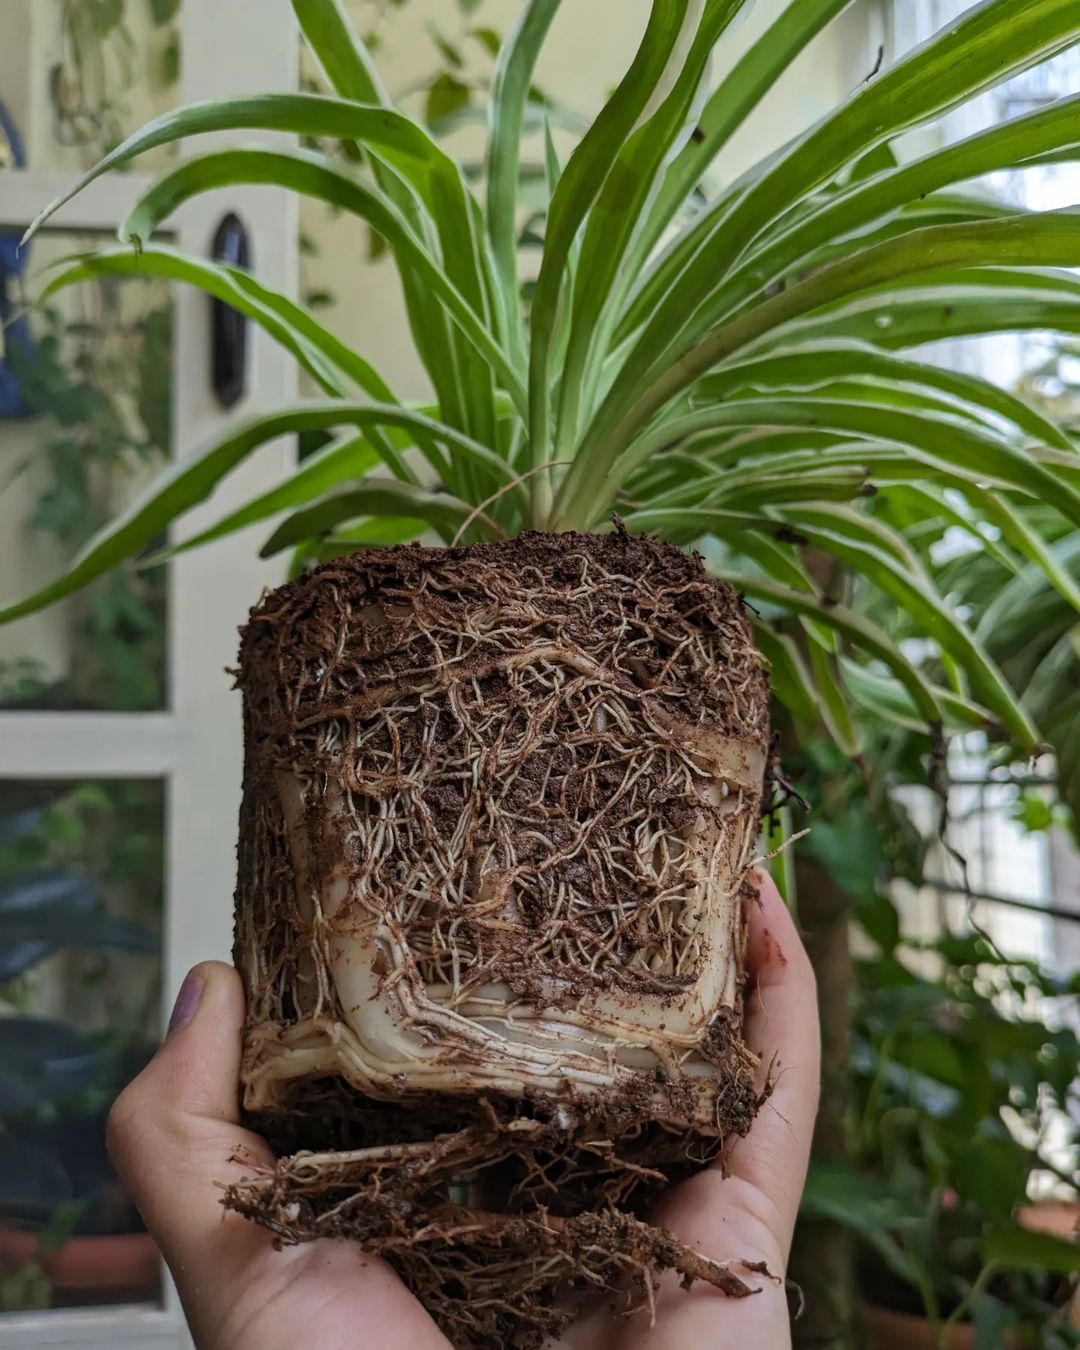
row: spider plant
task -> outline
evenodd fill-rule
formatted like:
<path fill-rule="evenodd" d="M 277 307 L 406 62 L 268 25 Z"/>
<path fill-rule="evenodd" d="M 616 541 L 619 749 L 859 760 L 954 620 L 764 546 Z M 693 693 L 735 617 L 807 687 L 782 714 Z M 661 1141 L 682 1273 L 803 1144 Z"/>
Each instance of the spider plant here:
<path fill-rule="evenodd" d="M 899 164 L 889 143 L 1080 39 L 1080 18 L 1068 0 L 988 0 L 858 89 L 839 109 L 702 204 L 699 184 L 714 159 L 798 54 L 848 3 L 816 0 L 789 6 L 715 91 L 702 92 L 710 52 L 745 5 L 735 0 L 655 3 L 636 60 L 564 168 L 547 137 L 549 200 L 542 262 L 526 305 L 519 282 L 515 207 L 531 76 L 559 0 L 527 3 L 502 49 L 492 96 L 486 182 L 477 197 L 451 158 L 419 124 L 395 109 L 340 6 L 328 0 L 296 0 L 294 9 L 333 94 L 271 94 L 200 104 L 161 116 L 119 146 L 35 222 L 35 230 L 81 186 L 156 146 L 213 131 L 273 130 L 351 140 L 365 152 L 366 173 L 302 149 L 229 148 L 193 156 L 163 175 L 123 221 L 120 247 L 73 261 L 49 281 L 47 294 L 99 274 L 154 275 L 190 283 L 236 306 L 290 350 L 326 396 L 243 421 L 217 442 L 186 457 L 51 584 L 0 611 L 6 621 L 53 602 L 143 549 L 262 443 L 287 431 L 350 430 L 266 493 L 179 547 L 185 549 L 288 511 L 263 548 L 268 555 L 309 542 L 316 557 L 334 553 L 341 534 L 390 543 L 431 530 L 446 540 L 510 537 L 524 528 L 608 530 L 615 510 L 628 528 L 689 544 L 706 535 L 726 542 L 735 561 L 726 571 L 748 594 L 801 615 L 821 671 L 839 644 L 893 678 L 928 724 L 975 717 L 966 689 L 1024 745 L 1037 738 L 984 649 L 938 597 L 903 534 L 876 521 L 871 491 L 903 494 L 917 512 L 940 519 L 954 491 L 1075 605 L 1076 587 L 1014 511 L 1017 497 L 1048 499 L 1071 524 L 1080 519 L 1072 441 L 1037 411 L 989 382 L 939 369 L 906 353 L 930 340 L 998 330 L 1074 328 L 1080 284 L 1060 269 L 1080 262 L 1080 220 L 1070 212 L 1017 212 L 956 187 L 993 171 L 1075 154 L 1078 99 L 1068 98 Z M 423 408 L 401 402 L 366 358 L 344 347 L 313 317 L 243 272 L 152 244 L 153 231 L 188 198 L 214 187 L 266 182 L 331 203 L 371 224 L 392 248 L 436 402 Z M 809 544 L 894 596 L 952 661 L 955 689 L 934 688 L 890 641 L 843 605 L 824 605 L 800 555 Z M 805 710 L 815 681 L 793 650 L 770 643 L 768 654 Z"/>

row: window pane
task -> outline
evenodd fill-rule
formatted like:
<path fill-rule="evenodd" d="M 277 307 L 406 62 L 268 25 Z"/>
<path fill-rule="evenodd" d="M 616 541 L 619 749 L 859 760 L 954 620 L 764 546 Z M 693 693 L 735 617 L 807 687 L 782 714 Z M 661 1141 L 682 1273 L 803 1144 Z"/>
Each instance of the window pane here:
<path fill-rule="evenodd" d="M 175 106 L 179 90 L 181 0 L 3 0 L 3 40 L 0 44 L 0 169 L 19 166 L 37 170 L 74 170 L 87 167 L 153 115 Z M 144 167 L 161 162 L 167 151 L 145 159 Z"/>
<path fill-rule="evenodd" d="M 170 289 L 164 282 L 99 277 L 62 292 L 45 305 L 35 302 L 44 272 L 58 260 L 101 243 L 92 237 L 56 232 L 42 235 L 20 256 L 28 275 L 8 278 L 9 295 L 16 305 L 25 297 L 30 309 L 7 328 L 0 373 L 0 585 L 5 600 L 28 594 L 55 577 L 102 524 L 117 514 L 164 464 L 170 451 L 171 323 Z M 0 708 L 82 708 L 136 711 L 160 708 L 165 704 L 166 569 L 140 570 L 133 566 L 105 578 L 61 605 L 0 629 Z"/>
<path fill-rule="evenodd" d="M 110 1168 L 104 1146 L 105 1118 L 115 1096 L 152 1053 L 160 1034 L 163 815 L 164 787 L 160 781 L 35 782 L 0 779 L 0 1312 L 159 1299 L 157 1253 Z"/>

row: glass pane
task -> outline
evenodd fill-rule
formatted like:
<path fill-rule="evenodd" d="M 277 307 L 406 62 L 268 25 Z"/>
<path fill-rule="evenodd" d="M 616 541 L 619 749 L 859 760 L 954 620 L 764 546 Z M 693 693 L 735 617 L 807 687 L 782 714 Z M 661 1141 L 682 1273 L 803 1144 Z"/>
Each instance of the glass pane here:
<path fill-rule="evenodd" d="M 179 89 L 181 0 L 2 0 L 3 40 L 0 44 L 0 171 L 9 166 L 42 170 L 73 170 L 89 166 L 153 115 L 175 106 Z M 163 162 L 164 151 L 144 158 L 143 167 Z"/>
<path fill-rule="evenodd" d="M 0 586 L 5 600 L 29 594 L 53 578 L 103 523 L 116 515 L 164 464 L 170 452 L 171 290 L 165 282 L 100 277 L 60 293 L 45 306 L 35 302 L 44 272 L 57 260 L 95 246 L 93 237 L 56 232 L 40 235 L 24 253 L 26 276 L 7 279 L 11 301 L 30 305 L 6 330 L 0 358 Z M 165 706 L 166 570 L 127 567 L 57 606 L 0 629 L 0 708 L 151 710 Z"/>
<path fill-rule="evenodd" d="M 154 1301 L 160 1296 L 157 1252 L 111 1170 L 104 1147 L 105 1121 L 110 1103 L 155 1049 L 160 1032 L 163 817 L 164 787 L 160 781 L 34 782 L 0 779 L 0 1314 L 42 1308 Z"/>

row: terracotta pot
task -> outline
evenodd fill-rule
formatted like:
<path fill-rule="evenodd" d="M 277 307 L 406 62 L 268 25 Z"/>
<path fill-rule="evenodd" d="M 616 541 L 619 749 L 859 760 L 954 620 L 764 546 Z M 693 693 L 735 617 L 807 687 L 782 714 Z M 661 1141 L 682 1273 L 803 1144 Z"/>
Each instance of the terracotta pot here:
<path fill-rule="evenodd" d="M 1045 1201 L 1019 1210 L 1016 1216 L 1019 1223 L 1030 1230 L 1044 1232 L 1080 1243 L 1080 1203 Z M 1080 1287 L 1078 1287 L 1069 1306 L 1068 1321 L 1070 1326 L 1080 1329 Z"/>
<path fill-rule="evenodd" d="M 1021 1208 L 1016 1214 L 1017 1222 L 1023 1227 L 1033 1231 L 1039 1231 L 1080 1242 L 1080 1203 L 1056 1201 L 1045 1201 Z"/>
<path fill-rule="evenodd" d="M 938 1350 L 938 1341 L 934 1330 L 927 1319 L 913 1315 L 894 1312 L 886 1309 L 869 1306 L 863 1310 L 862 1321 L 864 1339 L 860 1350 Z M 974 1350 L 974 1328 L 968 1323 L 950 1328 L 949 1350 Z M 1013 1337 L 1006 1335 L 1002 1345 L 1006 1350 L 1019 1344 Z"/>
<path fill-rule="evenodd" d="M 931 1324 L 924 1318 L 868 1305 L 863 1311 L 863 1328 L 866 1339 L 865 1350 L 939 1350 Z M 1016 1215 L 1017 1221 L 1026 1228 L 1080 1241 L 1080 1203 L 1043 1202 L 1020 1209 Z M 969 1324 L 952 1327 L 948 1350 L 974 1350 L 974 1330 Z M 1070 1325 L 1080 1327 L 1080 1289 L 1069 1308 Z M 1004 1343 L 1006 1349 L 1019 1343 L 1007 1334 Z"/>
<path fill-rule="evenodd" d="M 38 1259 L 60 1302 L 85 1304 L 103 1302 L 154 1302 L 160 1295 L 160 1257 L 152 1238 L 146 1233 L 72 1237 L 59 1250 L 39 1255 L 37 1233 L 0 1227 L 0 1263 L 7 1271 L 15 1271 Z"/>

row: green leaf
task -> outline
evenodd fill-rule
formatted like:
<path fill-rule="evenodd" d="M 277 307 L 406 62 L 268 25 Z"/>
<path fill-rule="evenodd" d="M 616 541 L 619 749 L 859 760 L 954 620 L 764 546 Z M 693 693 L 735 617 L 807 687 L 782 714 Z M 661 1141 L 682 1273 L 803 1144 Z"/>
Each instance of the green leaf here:
<path fill-rule="evenodd" d="M 393 169 L 427 211 L 437 231 L 445 274 L 477 317 L 480 328 L 486 331 L 485 264 L 476 227 L 477 211 L 466 190 L 461 170 L 423 127 L 394 109 L 308 94 L 287 94 L 225 99 L 191 105 L 155 118 L 87 172 L 72 189 L 45 208 L 27 232 L 27 239 L 61 206 L 90 182 L 151 149 L 189 136 L 213 131 L 278 130 L 305 136 L 326 136 L 355 141 L 372 150 Z M 491 442 L 495 428 L 490 372 L 453 332 L 448 336 L 449 348 L 438 352 L 439 334 L 414 321 L 421 351 L 436 380 L 445 418 L 480 439 Z M 422 300 L 411 291 L 409 298 L 422 309 Z"/>
<path fill-rule="evenodd" d="M 367 49 L 357 35 L 356 30 L 340 0 L 292 0 L 292 6 L 308 46 L 318 60 L 332 88 L 341 95 L 359 103 L 390 105 L 390 99 Z"/>
<path fill-rule="evenodd" d="M 328 392 L 347 393 L 334 373 L 335 369 L 380 402 L 395 402 L 392 392 L 374 369 L 315 320 L 306 311 L 277 292 L 270 291 L 245 272 L 159 246 L 136 253 L 129 248 L 99 252 L 56 264 L 60 269 L 42 290 L 37 303 L 44 303 L 64 288 L 101 276 L 158 277 L 190 284 L 235 308 L 260 325 L 303 365 Z"/>
<path fill-rule="evenodd" d="M 1019 570 L 1020 563 L 1008 549 L 1001 546 L 986 527 L 981 513 L 968 504 L 966 511 L 955 498 L 950 501 L 948 493 L 935 484 L 905 482 L 889 487 L 888 498 L 882 510 L 889 515 L 902 515 L 904 526 L 908 525 L 907 516 L 909 512 L 916 522 L 910 529 L 925 529 L 937 523 L 963 531 L 989 556 L 993 557 L 1012 574 Z M 987 495 L 986 490 L 971 482 L 953 482 L 954 489 L 967 494 L 970 499 L 981 504 Z"/>
<path fill-rule="evenodd" d="M 441 33 L 433 23 L 429 22 L 426 26 L 428 34 L 440 55 L 450 68 L 459 69 L 463 66 L 464 60 L 461 50 Z"/>
<path fill-rule="evenodd" d="M 972 1300 L 972 1319 L 974 1326 L 974 1350 L 998 1350 L 1009 1342 L 1006 1338 L 1008 1330 L 1015 1325 L 1016 1312 L 1009 1305 L 990 1295 L 984 1294 Z"/>
<path fill-rule="evenodd" d="M 641 228 L 642 215 L 653 196 L 655 182 L 686 123 L 717 40 L 743 6 L 744 0 L 722 0 L 707 7 L 692 32 L 693 40 L 684 55 L 670 89 L 654 113 L 632 132 L 620 149 L 589 212 L 581 247 L 580 270 L 570 296 L 572 315 L 569 344 L 562 365 L 555 458 L 566 458 L 572 451 L 584 407 L 591 411 L 591 391 L 596 383 L 617 315 L 612 312 L 636 275 L 636 268 L 628 267 L 626 262 Z"/>
<path fill-rule="evenodd" d="M 780 526 L 771 518 L 755 512 L 734 512 L 706 508 L 687 520 L 686 542 L 693 542 L 706 530 L 729 542 L 740 559 L 751 559 L 767 576 L 816 596 L 819 590 L 791 548 L 771 536 L 780 534 Z M 626 517 L 630 529 L 638 528 L 638 512 Z"/>
<path fill-rule="evenodd" d="M 469 36 L 476 40 L 491 57 L 498 58 L 502 45 L 502 40 L 497 32 L 492 27 L 478 27 L 470 30 Z M 497 99 L 493 98 L 493 106 L 497 105 Z"/>
<path fill-rule="evenodd" d="M 1041 568 L 1037 566 L 1028 566 L 1018 575 L 999 588 L 990 602 L 983 607 L 975 630 L 983 641 L 991 641 L 996 627 L 1001 626 L 1015 638 L 1017 634 L 1017 619 L 1026 614 L 1032 616 L 1037 627 L 1045 623 L 1045 614 L 1039 612 L 1038 599 L 1046 590 L 1046 580 Z M 1080 535 L 1074 533 L 1051 546 L 1058 566 L 1070 572 L 1080 564 Z"/>
<path fill-rule="evenodd" d="M 798 277 L 865 248 L 894 238 L 916 228 L 1006 218 L 1020 214 L 1022 210 L 1014 203 L 1005 203 L 971 195 L 937 193 L 907 204 L 858 230 L 825 243 L 803 256 L 772 283 L 774 288 L 782 288 Z M 699 319 L 708 315 L 709 323 L 738 307 L 729 303 L 730 298 L 725 287 L 710 298 Z M 742 297 L 744 301 L 755 299 L 752 292 Z"/>
<path fill-rule="evenodd" d="M 912 1261 L 897 1241 L 895 1235 L 912 1226 L 915 1217 L 903 1210 L 896 1199 L 880 1181 L 840 1165 L 815 1162 L 810 1167 L 800 1206 L 800 1214 L 806 1218 L 832 1220 L 853 1231 L 883 1258 L 890 1269 L 908 1283 L 918 1287 L 919 1276 Z"/>
<path fill-rule="evenodd" d="M 901 940 L 900 916 L 896 904 L 885 890 L 878 889 L 858 896 L 856 915 L 859 923 L 869 938 L 878 945 L 883 954 L 892 955 Z"/>
<path fill-rule="evenodd" d="M 781 14 L 744 55 L 711 96 L 698 121 L 699 135 L 687 144 L 671 166 L 645 229 L 640 256 L 646 258 L 677 212 L 725 145 L 809 42 L 854 0 L 799 0 L 785 8 Z"/>
<path fill-rule="evenodd" d="M 908 691 L 900 682 L 874 671 L 843 655 L 839 660 L 843 680 L 855 702 L 868 716 L 889 722 L 911 731 L 922 731 L 925 725 Z M 988 724 L 988 712 L 979 705 L 939 686 L 934 686 L 934 694 L 945 714 L 945 726 L 948 731 L 986 730 Z"/>
<path fill-rule="evenodd" d="M 174 33 L 161 51 L 161 81 L 169 89 L 178 83 L 181 71 L 181 49 L 179 37 Z"/>
<path fill-rule="evenodd" d="M 61 576 L 29 596 L 0 608 L 0 625 L 40 609 L 76 591 L 125 560 L 140 553 L 176 519 L 203 500 L 223 478 L 257 448 L 281 435 L 348 425 L 360 427 L 398 427 L 442 443 L 452 449 L 488 463 L 493 459 L 507 475 L 511 471 L 491 452 L 449 427 L 395 405 L 359 405 L 343 402 L 300 403 L 280 411 L 251 418 L 160 476 L 126 513 L 94 536 Z M 409 514 L 396 509 L 393 514 Z"/>
<path fill-rule="evenodd" d="M 451 216 L 447 208 L 461 180 L 456 166 L 419 124 L 394 111 L 315 94 L 271 94 L 247 97 L 235 97 L 193 104 L 164 114 L 146 124 L 84 174 L 70 189 L 43 208 L 27 232 L 27 240 L 60 208 L 96 179 L 153 149 L 192 136 L 221 131 L 264 130 L 287 132 L 302 136 L 353 139 L 373 145 L 414 188 L 435 218 Z M 452 213 L 460 214 L 463 202 Z"/>
<path fill-rule="evenodd" d="M 474 36 L 491 46 L 488 34 L 494 41 L 497 58 L 491 100 L 491 119 L 486 161 L 487 181 L 486 219 L 503 306 L 503 326 L 515 360 L 523 369 L 526 362 L 519 293 L 516 227 L 517 202 L 520 173 L 521 132 L 526 104 L 540 50 L 562 0 L 529 0 L 521 7 L 516 23 L 501 48 L 497 36 L 488 29 L 476 30 Z"/>
<path fill-rule="evenodd" d="M 162 561 L 233 533 L 278 513 L 314 500 L 333 488 L 350 481 L 357 482 L 380 462 L 381 458 L 364 436 L 354 436 L 340 442 L 335 442 L 305 459 L 297 471 L 271 489 L 224 516 L 212 526 L 174 546 L 157 559 Z"/>
<path fill-rule="evenodd" d="M 602 486 L 615 460 L 640 427 L 707 372 L 746 347 L 783 328 L 793 320 L 858 291 L 917 274 L 970 264 L 1038 265 L 1050 261 L 1080 263 L 1080 216 L 1058 213 L 1032 213 L 1025 216 L 972 224 L 933 227 L 914 231 L 837 262 L 721 327 L 671 366 L 642 394 L 640 387 L 641 369 L 631 360 L 622 368 L 561 490 L 556 517 L 562 526 L 574 525 L 588 512 L 603 512 L 608 506 Z"/>
<path fill-rule="evenodd" d="M 726 364 L 700 381 L 692 391 L 696 404 L 717 403 L 749 389 L 760 393 L 807 392 L 827 386 L 838 379 L 855 378 L 900 385 L 901 390 L 930 390 L 954 400 L 958 411 L 964 404 L 997 418 L 1003 418 L 1028 435 L 1047 444 L 1075 452 L 1070 438 L 1059 426 L 1022 399 L 989 380 L 933 364 L 896 356 L 864 342 L 839 340 L 806 342 Z"/>
<path fill-rule="evenodd" d="M 686 262 L 654 308 L 628 364 L 636 383 L 667 363 L 672 344 L 702 300 L 754 240 L 811 191 L 831 181 L 853 159 L 899 134 L 946 112 L 1002 80 L 1071 45 L 1080 35 L 1080 18 L 1065 0 L 990 0 L 966 12 L 940 34 L 896 62 L 786 148 L 743 193 L 690 228 Z M 686 341 L 696 336 L 691 325 Z"/>
<path fill-rule="evenodd" d="M 1080 1247 L 1077 1243 L 1048 1233 L 1035 1231 L 1010 1224 L 993 1230 L 984 1239 L 982 1245 L 983 1260 L 989 1265 L 1008 1270 L 1030 1270 L 1071 1275 L 1080 1273 Z"/>
<path fill-rule="evenodd" d="M 331 495 L 289 516 L 276 530 L 261 550 L 261 556 L 269 557 L 291 546 L 327 533 L 346 522 L 374 514 L 413 517 L 453 532 L 473 523 L 488 537 L 498 537 L 501 532 L 491 520 L 468 503 L 444 493 L 437 493 L 409 484 L 371 478 L 355 490 Z"/>
<path fill-rule="evenodd" d="M 891 144 L 882 143 L 869 151 L 852 166 L 849 176 L 850 183 L 861 182 L 897 168 L 900 164 L 895 151 Z"/>
<path fill-rule="evenodd" d="M 539 468 L 549 461 L 551 445 L 549 366 L 557 315 L 564 286 L 564 274 L 571 246 L 621 149 L 636 126 L 655 90 L 669 70 L 683 26 L 689 0 L 653 0 L 647 30 L 630 68 L 567 163 L 549 208 L 543 260 L 532 302 L 529 383 L 530 426 L 529 435 L 533 467 Z M 549 474 L 535 472 L 531 481 L 534 517 L 544 518 L 550 494 Z"/>
<path fill-rule="evenodd" d="M 314 153 L 303 151 L 277 151 L 254 148 L 213 152 L 185 162 L 156 181 L 128 215 L 121 228 L 121 237 L 134 243 L 146 238 L 182 203 L 203 192 L 240 183 L 271 183 L 338 206 L 371 224 L 388 241 L 398 257 L 402 272 L 411 272 L 436 296 L 469 342 L 498 375 L 502 383 L 524 410 L 524 391 L 520 380 L 480 316 L 415 234 L 389 199 L 378 189 Z"/>
<path fill-rule="evenodd" d="M 917 668 L 909 662 L 887 633 L 862 615 L 844 606 L 834 604 L 759 576 L 723 571 L 724 579 L 750 595 L 774 602 L 793 613 L 813 619 L 841 634 L 853 644 L 884 663 L 909 693 L 927 725 L 934 727 L 943 725 L 944 711 L 931 685 Z"/>
<path fill-rule="evenodd" d="M 879 523 L 857 518 L 857 514 L 845 508 L 821 504 L 798 511 L 798 528 L 815 545 L 851 568 L 864 580 L 883 589 L 914 617 L 920 632 L 929 636 L 956 659 L 984 701 L 1016 737 L 1019 747 L 1029 749 L 1039 745 L 1040 737 L 993 660 L 938 595 L 906 546 L 907 559 L 895 549 L 887 550 L 874 535 L 891 533 Z"/>
<path fill-rule="evenodd" d="M 708 235 L 711 219 L 721 212 L 717 206 L 686 232 L 648 276 L 625 320 L 624 332 L 653 316 L 670 291 L 673 311 L 676 304 L 673 288 L 681 287 L 684 309 L 680 326 L 688 338 L 760 295 L 762 288 L 788 274 L 805 272 L 829 260 L 825 246 L 838 239 L 844 242 L 832 247 L 848 253 L 870 241 L 861 233 L 875 222 L 886 222 L 886 230 L 899 231 L 929 222 L 894 214 L 903 209 L 927 211 L 939 189 L 1023 163 L 1032 151 L 1076 144 L 1079 98 L 1064 99 L 1022 117 L 1003 122 L 864 183 L 858 181 L 829 197 L 816 209 L 797 211 L 793 220 L 750 248 L 729 275 L 717 270 L 710 276 L 690 266 L 694 252 Z M 1009 213 L 1004 203 L 982 202 L 971 194 L 945 199 L 966 218 Z M 680 271 L 693 273 L 679 283 Z M 684 307 L 692 298 L 692 310 Z"/>
<path fill-rule="evenodd" d="M 90 0 L 88 7 L 94 28 L 99 38 L 106 38 L 122 23 L 124 15 L 124 0 Z"/>
<path fill-rule="evenodd" d="M 723 494 L 724 503 L 739 509 L 751 509 L 756 507 L 779 506 L 785 503 L 796 503 L 826 501 L 849 502 L 874 490 L 868 486 L 868 471 L 861 465 L 847 468 L 809 468 L 795 479 L 783 474 L 771 475 L 766 472 L 732 475 L 733 480 Z"/>
<path fill-rule="evenodd" d="M 805 725 L 814 725 L 818 715 L 818 703 L 811 675 L 797 644 L 789 635 L 775 633 L 766 623 L 754 621 L 755 644 L 769 663 L 771 688 L 774 694 L 793 717 Z"/>
<path fill-rule="evenodd" d="M 1030 526 L 1021 512 L 1017 510 L 1002 496 L 988 490 L 978 494 L 977 503 L 989 521 L 1000 529 L 1004 539 L 1026 558 L 1037 564 L 1043 574 L 1074 610 L 1080 611 L 1080 587 L 1065 566 L 1061 564 L 1052 547 L 1048 546 L 1038 531 Z"/>
<path fill-rule="evenodd" d="M 1050 829 L 1056 824 L 1056 813 L 1052 803 L 1030 792 L 1022 794 L 1012 805 L 1012 818 L 1017 820 L 1027 832 L 1042 832 Z"/>
<path fill-rule="evenodd" d="M 835 744 L 851 759 L 857 758 L 861 751 L 860 736 L 853 719 L 846 692 L 840 682 L 835 664 L 835 658 L 816 643 L 810 642 L 809 655 L 815 685 L 818 695 L 819 710 L 826 727 Z"/>
<path fill-rule="evenodd" d="M 178 14 L 182 0 L 148 0 L 148 6 L 152 21 L 155 26 L 163 26 L 171 21 Z"/>
<path fill-rule="evenodd" d="M 1080 332 L 1080 293 L 1072 293 L 1033 269 L 1029 276 L 985 266 L 886 288 L 871 288 L 866 294 L 854 294 L 786 327 L 785 341 L 856 339 L 894 350 L 988 333 L 1045 330 L 1071 334 Z M 1010 284 L 999 284 L 998 277 L 1006 278 Z"/>
<path fill-rule="evenodd" d="M 663 423 L 629 450 L 624 463 L 616 467 L 606 489 L 610 494 L 637 465 L 645 462 L 661 448 L 705 431 L 736 428 L 789 426 L 849 434 L 876 442 L 911 447 L 945 466 L 972 473 L 982 480 L 1013 487 L 1053 503 L 1068 518 L 1080 524 L 1080 495 L 1036 458 L 990 432 L 952 417 L 894 406 L 819 398 L 775 398 L 736 400 Z"/>
<path fill-rule="evenodd" d="M 450 118 L 461 109 L 469 105 L 471 98 L 471 91 L 468 85 L 450 73 L 444 72 L 433 81 L 429 89 L 425 103 L 425 120 L 429 126 L 434 126 L 441 121 Z"/>
<path fill-rule="evenodd" d="M 427 521 L 402 517 L 383 516 L 353 524 L 343 525 L 317 543 L 313 542 L 312 547 L 322 562 L 328 558 L 344 556 L 366 546 L 389 546 L 415 540 L 431 528 Z"/>
<path fill-rule="evenodd" d="M 815 821 L 805 847 L 823 866 L 850 898 L 858 904 L 875 895 L 882 879 L 887 873 L 886 861 L 878 831 L 866 808 L 865 802 L 855 801 L 842 813 L 831 819 Z"/>

